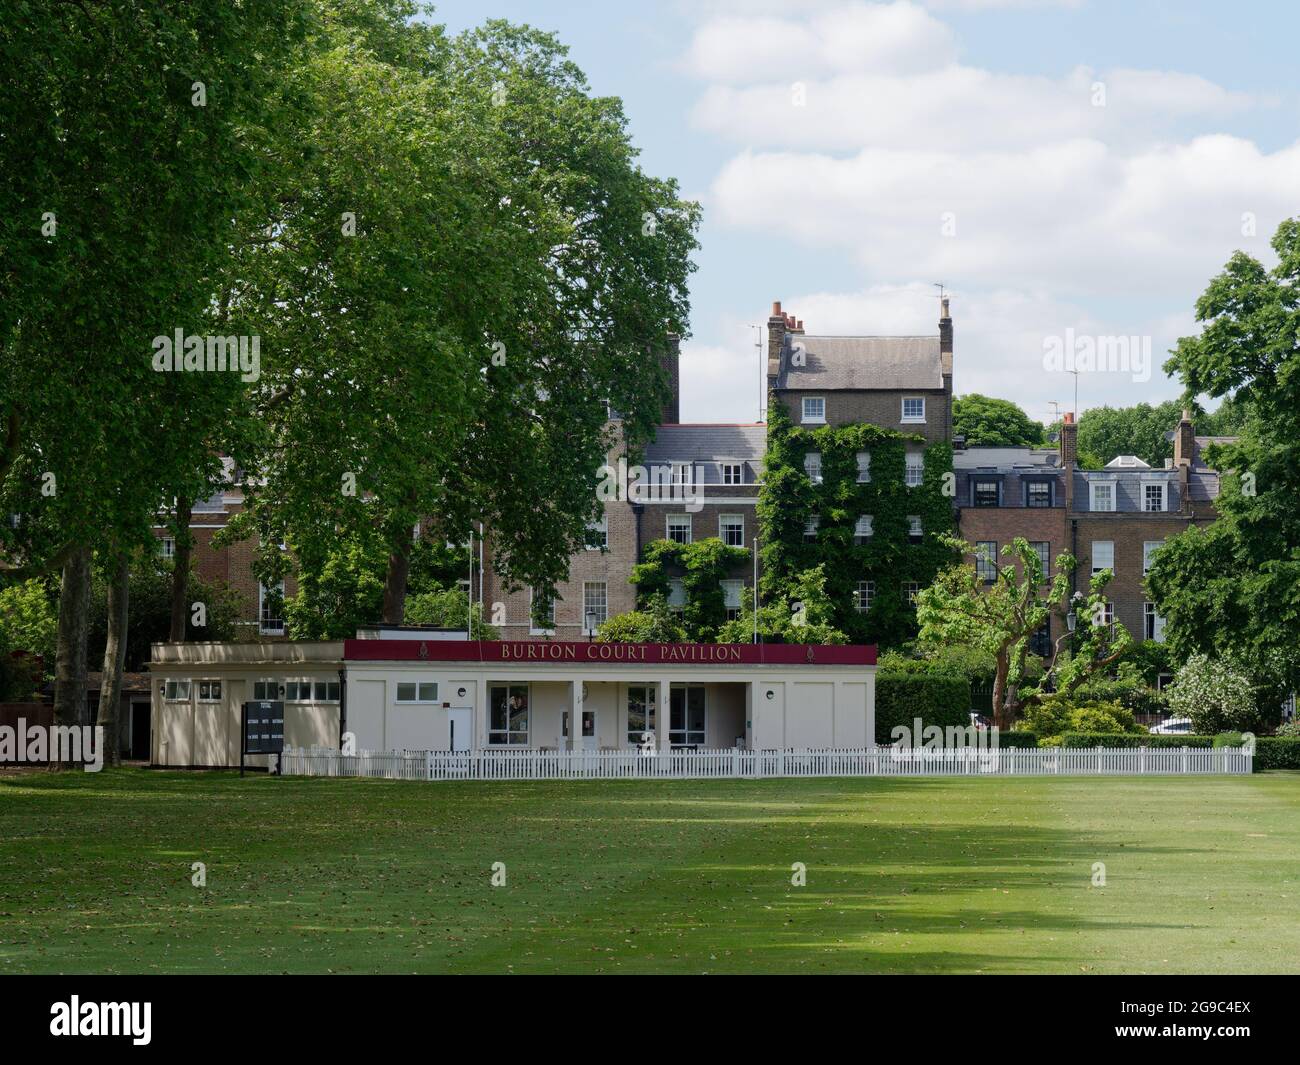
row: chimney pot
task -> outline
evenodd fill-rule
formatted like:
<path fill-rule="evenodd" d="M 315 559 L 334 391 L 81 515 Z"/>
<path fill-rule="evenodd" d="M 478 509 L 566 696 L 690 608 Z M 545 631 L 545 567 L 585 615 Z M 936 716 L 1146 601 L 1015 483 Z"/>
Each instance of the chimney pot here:
<path fill-rule="evenodd" d="M 1074 412 L 1066 412 L 1063 417 L 1064 424 L 1074 424 Z"/>
<path fill-rule="evenodd" d="M 783 317 L 782 309 L 780 301 L 773 301 L 771 315 L 773 317 Z"/>

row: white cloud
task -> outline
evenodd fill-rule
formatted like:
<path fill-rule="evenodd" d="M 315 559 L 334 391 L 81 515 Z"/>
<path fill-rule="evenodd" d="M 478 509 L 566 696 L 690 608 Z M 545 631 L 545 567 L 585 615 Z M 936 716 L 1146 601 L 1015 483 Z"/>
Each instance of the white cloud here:
<path fill-rule="evenodd" d="M 757 14 L 728 15 L 709 20 L 695 33 L 688 55 L 688 67 L 698 76 L 715 82 L 744 83 L 785 78 L 818 77 L 863 71 L 906 73 L 943 67 L 956 56 L 951 31 L 922 9 L 906 3 L 885 5 L 854 5 L 811 14 L 803 20 Z"/>
<path fill-rule="evenodd" d="M 913 5 L 852 3 L 740 20 L 729 12 L 704 21 L 689 48 L 688 65 L 703 81 L 692 119 L 697 126 L 741 146 L 717 173 L 705 203 L 718 226 L 772 235 L 772 253 L 791 262 L 847 259 L 860 269 L 828 290 L 787 294 L 786 309 L 804 318 L 810 332 L 927 333 L 935 329 L 934 281 L 945 281 L 954 292 L 957 391 L 1005 395 L 1045 419 L 1050 398 L 1069 404 L 1074 382 L 1042 368 L 1043 337 L 1065 333 L 1151 337 L 1152 378 L 1143 383 L 1122 375 L 1096 375 L 1079 381 L 1083 406 L 1167 399 L 1178 391 L 1159 369 L 1176 337 L 1192 331 L 1191 303 L 1237 247 L 1269 261 L 1268 239 L 1278 223 L 1296 212 L 1300 175 L 1300 142 L 1270 152 L 1229 131 L 1238 117 L 1278 101 L 1235 91 L 1197 73 L 1080 67 L 1049 77 L 958 64 L 954 34 L 933 14 Z M 701 351 L 697 369 L 708 409 L 733 402 L 722 386 L 729 373 L 755 377 L 752 338 L 729 326 L 723 344 Z M 974 0 L 960 7 L 1023 6 Z M 1105 106 L 1094 106 L 1098 81 L 1105 86 Z M 802 107 L 791 91 L 795 81 L 804 85 Z M 754 404 L 745 388 L 742 405 L 750 418 Z"/>

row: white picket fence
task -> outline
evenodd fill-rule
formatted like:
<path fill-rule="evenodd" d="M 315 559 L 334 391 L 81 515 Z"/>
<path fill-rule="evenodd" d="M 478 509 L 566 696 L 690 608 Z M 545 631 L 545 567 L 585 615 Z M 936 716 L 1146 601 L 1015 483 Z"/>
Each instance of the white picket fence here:
<path fill-rule="evenodd" d="M 281 770 L 284 775 L 433 780 L 699 779 L 790 777 L 939 776 L 1054 776 L 1197 774 L 1249 774 L 1252 770 L 1252 751 L 1232 748 L 950 749 L 876 748 L 804 750 L 675 750 L 669 753 L 643 753 L 637 750 L 577 751 L 548 751 L 529 749 L 488 749 L 470 752 L 404 751 L 342 753 L 335 748 L 285 748 Z"/>

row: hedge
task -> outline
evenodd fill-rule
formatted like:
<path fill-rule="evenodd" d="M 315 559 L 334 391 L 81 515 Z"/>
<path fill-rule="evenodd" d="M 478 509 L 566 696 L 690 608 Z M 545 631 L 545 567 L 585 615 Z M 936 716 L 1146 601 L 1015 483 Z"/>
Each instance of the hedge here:
<path fill-rule="evenodd" d="M 1253 765 L 1255 771 L 1266 769 L 1300 769 L 1300 738 L 1278 737 L 1258 737 L 1255 742 Z"/>
<path fill-rule="evenodd" d="M 1038 748 L 1038 737 L 1036 733 L 1026 730 L 1004 731 L 998 730 L 998 746 L 1003 749 L 1012 748 Z"/>
<path fill-rule="evenodd" d="M 970 684 L 966 678 L 953 674 L 942 673 L 922 674 L 887 672 L 876 675 L 876 708 L 875 739 L 878 744 L 895 743 L 890 732 L 899 725 L 914 729 L 914 720 L 920 718 L 923 728 L 930 726 L 966 728 L 970 725 Z M 912 737 L 916 746 L 922 746 L 923 737 Z"/>
<path fill-rule="evenodd" d="M 1062 737 L 1062 746 L 1068 748 L 1092 748 L 1099 747 L 1122 748 L 1179 748 L 1183 747 L 1208 748 L 1213 746 L 1214 737 L 1206 735 L 1165 735 L 1159 734 L 1066 732 Z"/>

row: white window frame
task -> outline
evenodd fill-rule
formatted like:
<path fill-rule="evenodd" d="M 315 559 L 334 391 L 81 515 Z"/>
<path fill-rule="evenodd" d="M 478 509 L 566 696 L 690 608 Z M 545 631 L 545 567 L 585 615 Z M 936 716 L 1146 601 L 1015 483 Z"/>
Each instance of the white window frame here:
<path fill-rule="evenodd" d="M 908 515 L 909 537 L 920 538 L 924 536 L 924 531 L 921 519 L 919 515 Z"/>
<path fill-rule="evenodd" d="M 285 582 L 281 580 L 274 589 L 268 589 L 259 582 L 258 623 L 260 635 L 283 635 L 285 631 L 285 623 L 283 618 L 273 619 L 279 621 L 279 627 L 268 627 L 266 623 L 266 597 L 268 592 L 274 590 L 279 596 L 283 605 Z"/>
<path fill-rule="evenodd" d="M 915 606 L 917 597 L 921 588 L 920 583 L 914 581 L 902 582 L 902 589 L 905 602 L 910 606 Z"/>
<path fill-rule="evenodd" d="M 220 703 L 222 699 L 222 680 L 217 678 L 205 678 L 197 681 L 197 701 L 201 703 Z M 211 685 L 216 685 L 216 695 L 212 693 Z M 208 695 L 204 694 L 204 687 L 208 687 Z"/>
<path fill-rule="evenodd" d="M 1090 556 L 1091 574 L 1095 575 L 1107 569 L 1116 574 L 1114 540 L 1093 540 L 1090 546 Z M 1105 545 L 1105 552 L 1109 557 L 1109 565 L 1098 565 L 1098 549 Z"/>
<path fill-rule="evenodd" d="M 857 483 L 871 483 L 871 452 L 867 450 L 857 452 L 856 456 L 857 464 Z"/>
<path fill-rule="evenodd" d="M 973 507 L 983 509 L 991 509 L 1000 507 L 1001 501 L 1001 482 L 996 478 L 976 478 L 971 480 L 971 502 Z M 993 503 L 982 502 L 980 498 L 980 490 L 981 486 L 993 486 Z"/>
<path fill-rule="evenodd" d="M 864 614 L 869 612 L 873 602 L 875 588 L 874 581 L 858 581 L 855 590 L 855 611 Z"/>
<path fill-rule="evenodd" d="M 723 485 L 740 485 L 744 483 L 744 464 L 740 462 L 721 462 L 720 467 L 720 472 Z"/>
<path fill-rule="evenodd" d="M 1143 481 L 1142 486 L 1142 509 L 1144 513 L 1160 513 L 1167 511 L 1169 493 L 1167 482 Z M 1149 507 L 1148 492 L 1153 488 L 1159 490 L 1159 507 Z"/>
<path fill-rule="evenodd" d="M 550 606 L 549 627 L 538 627 L 533 609 L 537 600 L 537 588 L 530 586 L 529 591 L 529 621 L 530 635 L 553 635 L 555 631 L 555 621 L 557 596 L 550 596 Z"/>
<path fill-rule="evenodd" d="M 820 525 L 820 514 L 806 515 L 804 526 L 803 538 L 805 543 L 815 542 L 819 533 Z"/>
<path fill-rule="evenodd" d="M 905 424 L 926 424 L 926 402 L 924 396 L 903 396 L 900 402 L 900 423 Z M 919 413 L 908 414 L 908 404 L 921 404 Z"/>
<path fill-rule="evenodd" d="M 665 516 L 665 538 L 671 541 L 683 544 L 689 544 L 693 542 L 692 515 L 688 514 L 671 514 Z M 680 528 L 684 522 L 685 540 L 677 540 L 673 535 L 672 531 L 675 524 Z"/>
<path fill-rule="evenodd" d="M 801 400 L 801 424 L 826 424 L 825 397 L 817 396 L 803 396 Z M 820 404 L 820 413 L 815 415 L 809 415 L 809 404 Z"/>
<path fill-rule="evenodd" d="M 1153 554 L 1166 544 L 1164 539 L 1157 541 L 1144 541 L 1143 546 L 1143 576 L 1147 575 L 1151 567 Z"/>
<path fill-rule="evenodd" d="M 854 536 L 854 544 L 860 546 L 868 541 L 874 536 L 873 521 L 873 515 L 859 515 L 855 523 Z"/>
<path fill-rule="evenodd" d="M 1109 513 L 1116 511 L 1116 482 L 1112 480 L 1101 481 L 1089 480 L 1089 507 L 1090 511 Z M 1109 496 L 1108 505 L 1104 507 L 1098 505 L 1098 490 L 1103 488 L 1107 489 Z"/>
<path fill-rule="evenodd" d="M 664 724 L 668 729 L 670 747 L 696 746 L 700 747 L 707 743 L 709 708 L 708 689 L 702 684 L 671 684 L 669 704 L 665 711 L 666 716 Z M 703 705 L 704 715 L 701 727 L 697 729 L 690 728 L 690 691 L 694 689 L 703 692 Z M 673 691 L 683 691 L 683 728 L 675 730 L 672 726 L 672 695 Z M 681 741 L 673 741 L 673 735 L 681 736 Z M 691 736 L 699 736 L 699 740 L 693 740 Z"/>
<path fill-rule="evenodd" d="M 745 583 L 743 579 L 729 579 L 719 581 L 723 592 L 724 602 L 728 621 L 740 616 L 743 609 L 744 603 Z"/>
<path fill-rule="evenodd" d="M 582 631 L 590 635 L 595 631 L 587 627 L 587 614 L 593 612 L 588 609 L 589 597 L 589 590 L 599 589 L 602 606 L 601 610 L 595 613 L 599 614 L 595 625 L 596 629 L 609 618 L 608 605 L 608 581 L 583 581 L 582 615 L 581 620 Z"/>
<path fill-rule="evenodd" d="M 427 705 L 439 703 L 439 682 L 435 680 L 424 680 L 416 678 L 409 680 L 395 680 L 394 697 L 394 702 L 402 705 L 422 704 Z M 412 696 L 403 698 L 402 689 L 407 687 L 413 689 Z M 432 688 L 431 694 L 425 692 L 426 688 Z"/>
<path fill-rule="evenodd" d="M 905 455 L 905 483 L 907 487 L 920 487 L 924 482 L 924 456 L 922 452 L 909 451 Z"/>
<path fill-rule="evenodd" d="M 821 453 L 817 451 L 809 451 L 805 453 L 803 462 L 805 474 L 812 485 L 819 485 L 823 483 L 821 460 Z"/>
<path fill-rule="evenodd" d="M 1166 622 L 1164 617 L 1158 614 L 1155 608 L 1155 604 L 1151 602 L 1144 602 L 1144 639 L 1158 643 L 1164 643 Z"/>
<path fill-rule="evenodd" d="M 587 523 L 586 528 L 589 541 L 597 538 L 595 534 L 599 533 L 599 543 L 588 542 L 584 546 L 587 551 L 600 551 L 608 548 L 608 514 L 601 514 L 600 520 Z"/>
<path fill-rule="evenodd" d="M 531 684 L 527 682 L 512 682 L 488 684 L 486 721 L 488 744 L 492 748 L 527 747 L 531 745 L 531 730 L 534 717 L 534 705 L 532 697 Z M 523 732 L 524 738 L 522 742 L 510 742 L 493 744 L 490 739 L 494 735 L 504 735 L 508 738 L 524 730 L 510 730 L 508 702 L 511 688 L 526 688 L 527 712 L 527 731 Z M 502 688 L 506 689 L 507 709 L 506 729 L 492 729 L 492 698 L 494 689 Z"/>
<path fill-rule="evenodd" d="M 167 560 L 174 559 L 176 542 L 174 537 L 161 537 L 159 543 L 159 554 L 162 559 Z"/>
<path fill-rule="evenodd" d="M 669 578 L 669 593 L 667 599 L 670 610 L 677 611 L 683 610 L 687 601 L 684 578 Z"/>
<path fill-rule="evenodd" d="M 276 678 L 262 677 L 254 680 L 250 686 L 254 701 L 276 701 L 280 699 L 280 680 Z M 269 685 L 271 693 L 269 696 L 258 697 L 257 689 L 260 684 L 265 689 Z"/>
<path fill-rule="evenodd" d="M 743 514 L 727 513 L 719 515 L 719 537 L 726 546 L 745 547 L 745 523 Z M 732 544 L 729 538 L 728 527 L 733 531 L 738 524 L 739 528 L 738 543 Z"/>
<path fill-rule="evenodd" d="M 317 679 L 313 682 L 313 702 L 320 704 L 336 703 L 341 701 L 341 682 Z M 331 686 L 337 691 L 331 697 L 330 690 Z M 324 694 L 319 693 L 322 686 L 326 689 Z"/>
<path fill-rule="evenodd" d="M 187 702 L 191 701 L 192 683 L 190 679 L 180 679 L 172 678 L 164 681 L 164 702 Z"/>
<path fill-rule="evenodd" d="M 977 541 L 973 546 L 977 577 L 989 583 L 996 581 L 998 574 L 998 541 Z"/>

